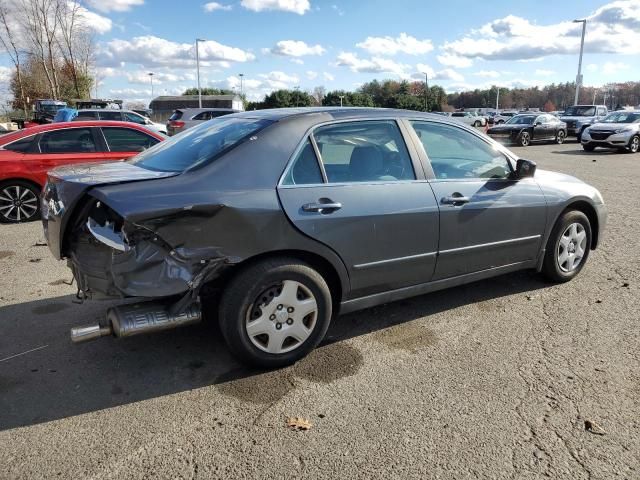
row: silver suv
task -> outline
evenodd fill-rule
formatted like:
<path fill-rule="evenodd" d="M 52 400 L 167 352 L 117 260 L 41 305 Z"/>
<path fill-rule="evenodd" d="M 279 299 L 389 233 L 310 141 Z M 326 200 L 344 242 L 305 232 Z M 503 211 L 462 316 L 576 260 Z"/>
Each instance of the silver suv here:
<path fill-rule="evenodd" d="M 184 108 L 180 109 L 176 109 L 167 121 L 166 128 L 168 135 L 171 136 L 208 120 L 229 114 L 239 112 L 239 110 L 237 110 L 226 108 Z"/>
<path fill-rule="evenodd" d="M 596 147 L 613 148 L 627 151 L 634 154 L 640 150 L 640 111 L 617 111 L 612 113 L 597 123 L 585 129 L 582 134 L 581 139 L 582 146 L 585 151 L 593 151 Z"/>
<path fill-rule="evenodd" d="M 82 109 L 78 111 L 78 116 L 73 119 L 76 121 L 103 120 L 114 121 L 122 121 L 135 123 L 142 125 L 151 130 L 165 135 L 167 134 L 167 130 L 164 124 L 154 122 L 150 119 L 130 110 L 102 109 Z"/>
<path fill-rule="evenodd" d="M 560 116 L 560 120 L 566 123 L 568 135 L 575 136 L 580 143 L 582 132 L 589 126 L 599 122 L 608 115 L 607 107 L 603 105 L 574 105 L 567 108 L 564 113 Z"/>

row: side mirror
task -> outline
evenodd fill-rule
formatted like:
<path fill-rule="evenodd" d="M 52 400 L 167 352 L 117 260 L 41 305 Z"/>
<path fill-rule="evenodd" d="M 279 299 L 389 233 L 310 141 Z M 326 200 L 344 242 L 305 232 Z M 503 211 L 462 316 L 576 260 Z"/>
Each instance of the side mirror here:
<path fill-rule="evenodd" d="M 522 159 L 518 159 L 516 165 L 516 172 L 515 170 L 516 177 L 520 179 L 534 176 L 537 167 L 536 163 L 530 160 Z"/>

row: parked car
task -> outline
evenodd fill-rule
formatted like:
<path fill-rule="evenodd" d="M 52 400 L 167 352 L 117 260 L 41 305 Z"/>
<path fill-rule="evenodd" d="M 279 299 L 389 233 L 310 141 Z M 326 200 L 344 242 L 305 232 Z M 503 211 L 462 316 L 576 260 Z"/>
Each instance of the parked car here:
<path fill-rule="evenodd" d="M 516 144 L 524 147 L 529 146 L 532 142 L 547 141 L 551 141 L 559 144 L 563 143 L 567 135 L 567 129 L 566 124 L 550 114 L 518 114 L 509 119 L 506 123 L 492 127 L 487 130 L 487 135 L 496 140 L 507 143 Z"/>
<path fill-rule="evenodd" d="M 593 124 L 598 122 L 608 115 L 607 107 L 603 105 L 575 105 L 567 108 L 564 113 L 560 116 L 560 120 L 567 124 L 567 131 L 568 135 L 575 136 L 580 143 L 581 140 L 581 136 L 584 129 Z"/>
<path fill-rule="evenodd" d="M 52 123 L 10 133 L 0 137 L 0 223 L 17 223 L 30 221 L 39 218 L 39 198 L 49 170 L 61 165 L 120 160 L 131 157 L 163 140 L 162 136 L 135 124 L 122 122 L 70 122 L 68 123 Z"/>
<path fill-rule="evenodd" d="M 142 116 L 150 119 L 151 118 L 152 110 L 148 109 L 133 109 L 130 111 L 137 113 Z"/>
<path fill-rule="evenodd" d="M 631 153 L 637 153 L 640 149 L 640 111 L 618 111 L 610 114 L 599 122 L 585 129 L 581 137 L 582 146 L 585 151 L 594 151 L 596 147 L 611 148 L 627 151 Z"/>
<path fill-rule="evenodd" d="M 472 112 L 452 112 L 451 117 L 460 122 L 477 127 L 486 126 L 487 124 L 487 119 Z"/>
<path fill-rule="evenodd" d="M 109 308 L 105 321 L 71 330 L 75 342 L 112 334 L 122 337 L 195 323 L 203 317 L 201 299 L 205 292 L 219 292 L 217 317 L 226 342 L 241 360 L 264 367 L 283 366 L 303 357 L 322 340 L 333 317 L 345 313 L 522 269 L 536 269 L 555 282 L 571 281 L 585 266 L 590 250 L 596 249 L 607 217 L 602 197 L 595 188 L 567 175 L 537 170 L 534 162 L 524 160 L 476 130 L 442 116 L 403 110 L 320 107 L 243 112 L 205 122 L 123 163 L 64 167 L 50 172 L 43 203 L 43 225 L 50 249 L 56 259 L 66 258 L 76 280 L 80 299 L 137 297 L 140 302 Z"/>
<path fill-rule="evenodd" d="M 131 122 L 145 127 L 151 130 L 162 134 L 167 135 L 167 129 L 164 124 L 153 122 L 150 119 L 130 110 L 104 109 L 84 109 L 78 111 L 78 116 L 74 119 L 77 121 L 105 120 L 114 121 L 120 121 Z"/>
<path fill-rule="evenodd" d="M 226 108 L 184 108 L 182 109 L 176 109 L 166 122 L 166 129 L 169 136 L 172 136 L 183 131 L 210 119 L 238 112 L 237 110 Z"/>
<path fill-rule="evenodd" d="M 495 113 L 488 118 L 488 123 L 492 125 L 496 125 L 504 123 L 514 116 L 517 115 L 517 112 L 502 112 L 498 113 Z"/>

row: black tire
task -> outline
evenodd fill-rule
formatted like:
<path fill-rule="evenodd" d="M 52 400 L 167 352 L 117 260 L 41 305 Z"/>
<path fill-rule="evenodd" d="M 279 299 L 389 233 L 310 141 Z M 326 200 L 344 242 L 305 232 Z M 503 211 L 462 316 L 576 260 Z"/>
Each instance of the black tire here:
<path fill-rule="evenodd" d="M 594 145 L 590 144 L 582 144 L 583 149 L 588 152 L 592 152 L 594 151 L 596 147 Z"/>
<path fill-rule="evenodd" d="M 40 219 L 40 189 L 35 185 L 27 181 L 19 180 L 9 180 L 0 183 L 0 223 L 24 223 Z M 17 199 L 19 203 L 24 201 L 24 205 L 18 204 L 18 210 L 13 202 L 9 201 Z M 15 206 L 13 209 L 7 207 Z"/>
<path fill-rule="evenodd" d="M 526 147 L 530 145 L 531 141 L 531 137 L 529 132 L 525 131 L 524 131 L 522 132 L 521 132 L 517 140 L 517 144 L 523 147 Z"/>
<path fill-rule="evenodd" d="M 219 322 L 221 331 L 233 355 L 242 363 L 261 368 L 277 368 L 289 365 L 304 357 L 319 344 L 324 337 L 331 321 L 333 311 L 331 294 L 328 285 L 322 276 L 310 266 L 298 260 L 289 258 L 276 258 L 259 262 L 244 269 L 235 275 L 225 288 L 220 301 L 219 310 Z M 280 354 L 268 353 L 257 347 L 249 337 L 246 327 L 250 307 L 262 309 L 254 305 L 262 295 L 288 280 L 300 283 L 313 294 L 317 307 L 317 316 L 310 336 L 293 350 Z M 274 299 L 268 299 L 269 305 Z"/>
<path fill-rule="evenodd" d="M 560 283 L 566 282 L 572 280 L 582 269 L 587 261 L 591 247 L 592 237 L 592 232 L 590 223 L 588 217 L 580 211 L 576 210 L 568 210 L 563 213 L 557 221 L 548 240 L 543 263 L 542 272 L 547 279 L 553 282 Z M 565 271 L 560 265 L 558 259 L 561 239 L 566 229 L 574 223 L 578 223 L 582 225 L 586 234 L 586 246 L 584 250 L 584 254 L 579 264 L 572 271 Z"/>
<path fill-rule="evenodd" d="M 558 130 L 558 131 L 556 134 L 555 143 L 558 144 L 563 144 L 565 139 L 566 139 L 566 134 L 564 130 Z"/>
<path fill-rule="evenodd" d="M 638 135 L 634 135 L 630 140 L 629 145 L 628 143 L 627 151 L 630 153 L 637 153 L 640 149 L 640 136 Z"/>
<path fill-rule="evenodd" d="M 504 120 L 500 120 L 496 123 L 499 124 L 504 124 L 505 123 Z"/>
<path fill-rule="evenodd" d="M 577 135 L 577 142 L 581 144 L 582 134 L 584 130 L 583 128 Z"/>
<path fill-rule="evenodd" d="M 475 127 L 479 127 L 481 126 L 481 122 L 479 121 L 475 121 L 473 125 Z"/>

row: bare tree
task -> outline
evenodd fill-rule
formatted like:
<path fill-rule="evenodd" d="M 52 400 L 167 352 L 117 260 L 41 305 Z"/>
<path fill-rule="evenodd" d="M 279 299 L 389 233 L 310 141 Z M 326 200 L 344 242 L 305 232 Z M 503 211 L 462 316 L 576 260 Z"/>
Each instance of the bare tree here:
<path fill-rule="evenodd" d="M 70 69 L 75 91 L 77 97 L 81 98 L 84 92 L 81 88 L 79 80 L 79 75 L 88 76 L 90 64 L 92 60 L 93 44 L 93 37 L 90 31 L 87 27 L 85 19 L 82 13 L 82 5 L 76 0 L 57 0 L 57 5 L 56 9 L 57 21 L 59 26 L 58 43 L 60 51 L 66 66 Z"/>
<path fill-rule="evenodd" d="M 9 3 L 0 5 L 0 44 L 8 54 L 16 70 L 16 81 L 19 89 L 20 101 L 24 114 L 25 118 L 27 117 L 27 103 L 24 91 L 24 87 L 21 68 L 22 56 L 23 52 L 18 46 L 18 32 L 15 31 L 9 20 Z"/>

